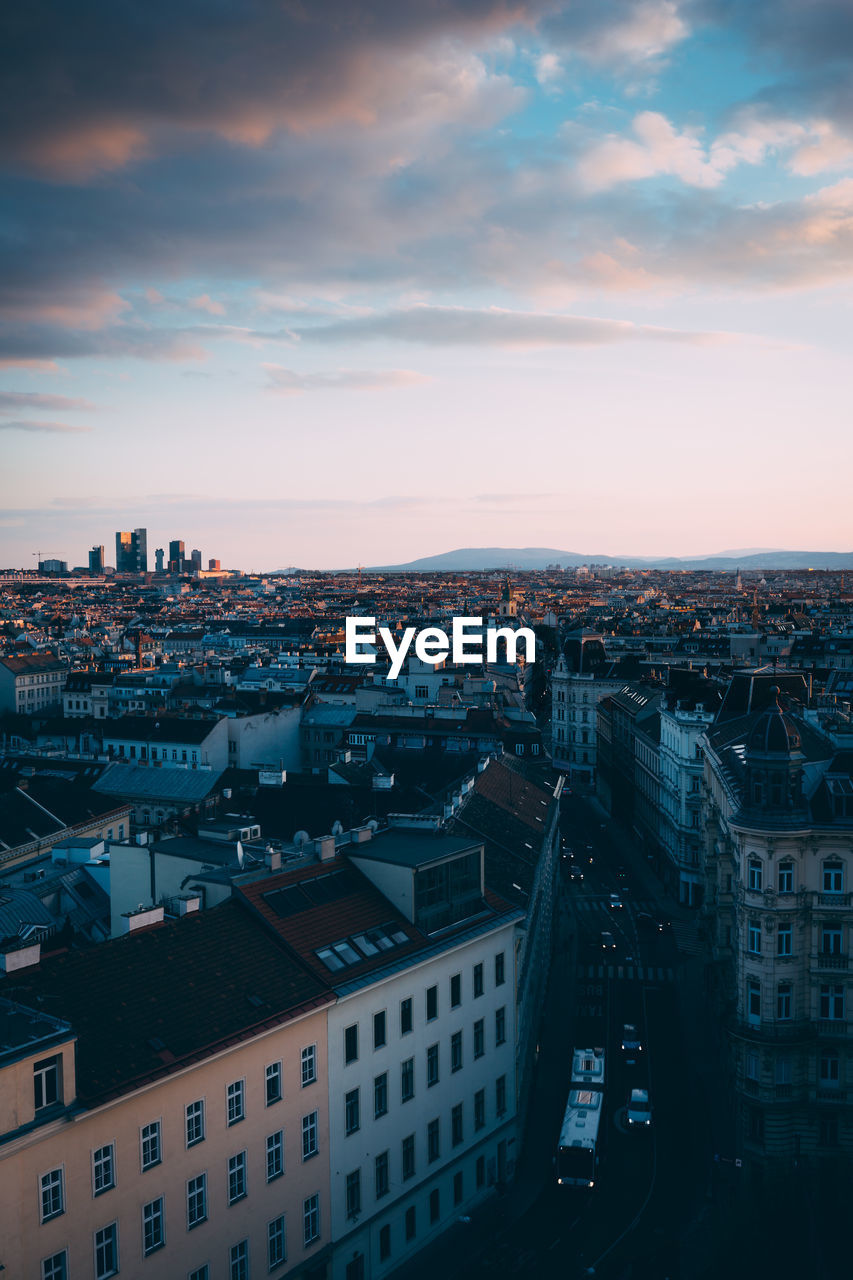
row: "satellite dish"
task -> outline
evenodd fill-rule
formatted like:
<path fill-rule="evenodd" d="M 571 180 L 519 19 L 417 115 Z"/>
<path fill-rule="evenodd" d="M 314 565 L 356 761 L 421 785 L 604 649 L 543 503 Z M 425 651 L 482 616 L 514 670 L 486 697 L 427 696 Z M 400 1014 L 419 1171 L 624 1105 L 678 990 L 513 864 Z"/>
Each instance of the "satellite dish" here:
<path fill-rule="evenodd" d="M 337 819 L 333 824 L 331 828 L 331 834 L 337 836 L 343 834 L 344 829 L 342 823 Z"/>
<path fill-rule="evenodd" d="M 293 837 L 293 843 L 299 846 L 303 846 L 310 842 L 310 837 L 307 831 L 303 830 L 298 830 Z"/>

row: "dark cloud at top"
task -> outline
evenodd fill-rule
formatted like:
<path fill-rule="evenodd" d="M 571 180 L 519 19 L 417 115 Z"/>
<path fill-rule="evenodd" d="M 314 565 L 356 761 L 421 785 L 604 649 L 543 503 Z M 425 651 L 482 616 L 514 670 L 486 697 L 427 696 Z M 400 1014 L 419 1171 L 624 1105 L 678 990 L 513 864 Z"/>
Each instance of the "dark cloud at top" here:
<path fill-rule="evenodd" d="M 239 142 L 258 145 L 279 127 L 301 133 L 322 125 L 346 123 L 368 127 L 399 88 L 393 62 L 412 47 L 435 38 L 489 34 L 518 21 L 531 21 L 550 7 L 546 0 L 432 0 L 428 3 L 403 3 L 399 0 L 323 0 L 323 4 L 289 0 L 155 0 L 143 5 L 129 0 L 38 0 L 8 8 L 0 115 L 6 123 L 0 143 L 6 162 L 71 179 L 114 168 L 163 146 L 162 132 L 171 128 L 211 131 Z"/>

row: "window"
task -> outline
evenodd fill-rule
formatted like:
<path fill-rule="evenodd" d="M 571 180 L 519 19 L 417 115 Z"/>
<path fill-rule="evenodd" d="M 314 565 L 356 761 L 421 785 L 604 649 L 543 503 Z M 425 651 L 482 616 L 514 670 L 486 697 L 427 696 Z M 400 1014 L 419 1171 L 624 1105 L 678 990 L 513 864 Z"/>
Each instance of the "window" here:
<path fill-rule="evenodd" d="M 118 1238 L 118 1224 L 115 1222 L 95 1232 L 94 1239 L 95 1265 L 95 1280 L 104 1280 L 118 1273 L 119 1267 Z"/>
<path fill-rule="evenodd" d="M 431 1087 L 435 1085 L 439 1082 L 439 1048 L 438 1044 L 433 1044 L 427 1048 L 427 1086 Z"/>
<path fill-rule="evenodd" d="M 374 1049 L 378 1049 L 385 1046 L 387 1042 L 386 1029 L 386 1014 L 384 1010 L 374 1014 L 373 1021 L 373 1037 Z"/>
<path fill-rule="evenodd" d="M 142 1206 L 142 1214 L 143 1236 L 143 1255 L 147 1256 L 163 1247 L 165 1243 L 164 1212 L 164 1199 L 160 1197 Z"/>
<path fill-rule="evenodd" d="M 820 1059 L 819 1070 L 819 1075 L 821 1086 L 833 1088 L 838 1086 L 840 1078 L 840 1060 L 838 1056 L 833 1054 L 823 1054 Z"/>
<path fill-rule="evenodd" d="M 318 1153 L 318 1112 L 315 1111 L 303 1117 L 302 1122 L 302 1159 L 306 1160 Z"/>
<path fill-rule="evenodd" d="M 474 998 L 481 997 L 484 993 L 483 963 L 477 963 L 473 969 L 473 992 Z"/>
<path fill-rule="evenodd" d="M 404 1103 L 414 1098 L 414 1057 L 403 1061 L 401 1065 L 401 1102 Z"/>
<path fill-rule="evenodd" d="M 475 1131 L 481 1130 L 485 1125 L 485 1089 L 479 1089 L 474 1096 L 474 1125 Z"/>
<path fill-rule="evenodd" d="M 463 1106 L 461 1103 L 453 1106 L 451 1114 L 451 1140 L 453 1146 L 459 1146 L 463 1141 Z"/>
<path fill-rule="evenodd" d="M 823 984 L 820 988 L 820 1018 L 826 1020 L 838 1020 L 844 1018 L 844 989 L 842 984 Z"/>
<path fill-rule="evenodd" d="M 266 1179 L 268 1183 L 283 1175 L 284 1171 L 284 1131 L 280 1130 L 266 1137 Z"/>
<path fill-rule="evenodd" d="M 761 953 L 761 925 L 759 920 L 750 918 L 748 928 L 748 949 L 750 953 L 760 955 Z"/>
<path fill-rule="evenodd" d="M 140 1131 L 141 1145 L 141 1169 L 144 1171 L 159 1164 L 161 1160 L 161 1128 L 159 1120 L 142 1127 Z"/>
<path fill-rule="evenodd" d="M 436 1019 L 438 1015 L 438 990 L 437 986 L 430 986 L 426 992 L 426 1019 L 428 1022 Z"/>
<path fill-rule="evenodd" d="M 782 956 L 788 956 L 792 955 L 793 947 L 793 931 L 791 923 L 779 924 L 777 932 L 777 955 Z"/>
<path fill-rule="evenodd" d="M 346 1207 L 346 1214 L 348 1218 L 355 1218 L 361 1211 L 361 1192 L 360 1169 L 356 1169 L 346 1175 L 345 1195 Z"/>
<path fill-rule="evenodd" d="M 479 1190 L 485 1186 L 486 1170 L 485 1157 L 481 1155 L 477 1158 L 475 1170 L 475 1181 L 476 1189 Z"/>
<path fill-rule="evenodd" d="M 784 862 L 779 865 L 778 874 L 778 890 L 779 894 L 788 893 L 794 892 L 794 867 L 792 862 Z"/>
<path fill-rule="evenodd" d="M 458 1171 L 454 1174 L 453 1183 L 453 1198 L 454 1206 L 457 1207 L 463 1202 L 463 1175 L 462 1171 Z"/>
<path fill-rule="evenodd" d="M 792 1073 L 791 1060 L 786 1057 L 778 1057 L 775 1063 L 775 1083 L 778 1085 L 790 1085 L 792 1080 Z"/>
<path fill-rule="evenodd" d="M 68 1280 L 67 1252 L 63 1250 L 42 1261 L 41 1280 Z"/>
<path fill-rule="evenodd" d="M 375 1157 L 374 1172 L 375 1198 L 379 1199 L 388 1194 L 390 1189 L 389 1172 L 389 1151 L 384 1151 Z"/>
<path fill-rule="evenodd" d="M 821 930 L 821 953 L 824 955 L 840 955 L 842 951 L 842 929 L 832 926 L 823 926 Z"/>
<path fill-rule="evenodd" d="M 187 1228 L 190 1230 L 207 1220 L 206 1187 L 206 1173 L 203 1173 L 187 1181 Z"/>
<path fill-rule="evenodd" d="M 227 1085 L 227 1124 L 230 1126 L 241 1121 L 245 1118 L 245 1081 L 241 1080 Z"/>
<path fill-rule="evenodd" d="M 249 1274 L 249 1263 L 248 1240 L 244 1239 L 231 1247 L 230 1252 L 230 1263 L 229 1280 L 248 1280 Z"/>
<path fill-rule="evenodd" d="M 406 1211 L 405 1218 L 405 1237 L 407 1242 L 411 1241 L 416 1236 L 416 1211 L 414 1206 L 410 1206 Z"/>
<path fill-rule="evenodd" d="M 286 1244 L 285 1217 L 281 1215 L 268 1223 L 267 1242 L 268 1240 L 267 1255 L 269 1272 L 287 1261 Z"/>
<path fill-rule="evenodd" d="M 440 1151 L 440 1120 L 437 1118 L 429 1122 L 427 1129 L 427 1152 L 428 1162 L 431 1163 L 439 1159 Z"/>
<path fill-rule="evenodd" d="M 34 1102 L 36 1112 L 61 1101 L 61 1056 L 56 1056 L 35 1062 L 33 1068 Z"/>
<path fill-rule="evenodd" d="M 823 868 L 823 892 L 828 893 L 840 893 L 843 889 L 843 865 L 839 860 L 824 861 Z"/>
<path fill-rule="evenodd" d="M 748 863 L 748 889 L 754 891 L 760 891 L 762 888 L 762 867 L 760 862 L 756 859 L 750 859 Z"/>
<path fill-rule="evenodd" d="M 495 1011 L 495 1039 L 496 1047 L 504 1044 L 506 1040 L 506 1018 L 505 1007 L 501 1007 Z"/>
<path fill-rule="evenodd" d="M 265 1073 L 265 1087 L 266 1105 L 270 1106 L 282 1099 L 282 1065 L 280 1061 L 267 1065 Z"/>
<path fill-rule="evenodd" d="M 506 1076 L 502 1075 L 496 1079 L 496 1112 L 499 1117 L 505 1115 L 507 1108 Z"/>
<path fill-rule="evenodd" d="M 400 1007 L 400 1029 L 401 1035 L 405 1035 L 413 1031 L 413 1002 L 411 997 L 401 1000 Z"/>
<path fill-rule="evenodd" d="M 751 1051 L 746 1054 L 745 1067 L 745 1074 L 748 1080 L 758 1081 L 760 1074 L 760 1062 L 758 1053 Z"/>
<path fill-rule="evenodd" d="M 357 1088 L 346 1093 L 345 1098 L 345 1131 L 348 1136 L 358 1131 L 360 1127 L 360 1108 L 359 1089 Z"/>
<path fill-rule="evenodd" d="M 358 1024 L 346 1028 L 344 1032 L 344 1052 L 345 1064 L 349 1064 L 358 1060 Z"/>
<path fill-rule="evenodd" d="M 92 1154 L 93 1172 L 93 1193 L 96 1197 L 115 1186 L 115 1176 L 114 1147 L 112 1143 L 94 1150 Z"/>
<path fill-rule="evenodd" d="M 301 1084 L 303 1088 L 317 1081 L 316 1049 L 316 1045 L 313 1044 L 301 1050 Z"/>
<path fill-rule="evenodd" d="M 188 1280 L 209 1280 L 209 1269 L 208 1264 L 204 1264 L 189 1274 Z"/>
<path fill-rule="evenodd" d="M 484 1055 L 484 1019 L 475 1020 L 473 1031 L 474 1053 L 474 1058 L 476 1059 Z"/>
<path fill-rule="evenodd" d="M 41 1215 L 41 1223 L 46 1222 L 64 1213 L 64 1177 L 62 1169 L 57 1169 L 44 1174 L 40 1179 Z"/>
<path fill-rule="evenodd" d="M 504 984 L 505 980 L 505 954 L 502 952 L 495 955 L 495 983 L 496 987 Z"/>
<path fill-rule="evenodd" d="M 391 1229 L 389 1224 L 384 1224 L 381 1228 L 379 1234 L 379 1253 L 380 1261 L 385 1261 L 390 1257 L 391 1251 Z"/>
<path fill-rule="evenodd" d="M 247 1152 L 243 1150 L 228 1159 L 228 1204 L 232 1205 L 247 1195 Z"/>
<path fill-rule="evenodd" d="M 186 1144 L 188 1148 L 203 1141 L 205 1136 L 204 1127 L 204 1100 L 198 1100 L 187 1105 L 185 1110 Z"/>
<path fill-rule="evenodd" d="M 320 1238 L 320 1214 L 319 1195 L 315 1194 L 310 1196 L 303 1201 L 303 1240 L 305 1248 Z"/>
<path fill-rule="evenodd" d="M 450 984 L 450 1002 L 452 1008 L 458 1007 L 461 1003 L 462 999 L 461 990 L 461 974 L 451 975 Z"/>
<path fill-rule="evenodd" d="M 789 982 L 783 982 L 778 984 L 777 989 L 777 1020 L 790 1020 L 792 1016 L 792 984 Z"/>
<path fill-rule="evenodd" d="M 415 1176 L 415 1135 L 411 1134 L 404 1138 L 402 1142 L 402 1178 L 405 1182 Z"/>
<path fill-rule="evenodd" d="M 436 1223 L 440 1217 L 440 1194 L 438 1188 L 434 1188 L 430 1193 L 429 1198 L 429 1219 L 431 1225 Z"/>
<path fill-rule="evenodd" d="M 749 980 L 747 983 L 747 1012 L 748 1020 L 756 1022 L 760 1021 L 761 1013 L 761 994 L 760 983 L 755 980 Z"/>
<path fill-rule="evenodd" d="M 457 1031 L 451 1035 L 451 1071 L 455 1072 L 461 1069 L 463 1064 L 462 1031 Z"/>
<path fill-rule="evenodd" d="M 821 1146 L 829 1146 L 833 1147 L 838 1145 L 839 1137 L 839 1129 L 837 1117 L 821 1117 L 819 1125 L 819 1142 Z"/>
<path fill-rule="evenodd" d="M 386 1071 L 374 1078 L 374 1118 L 377 1119 L 388 1113 L 388 1076 Z"/>

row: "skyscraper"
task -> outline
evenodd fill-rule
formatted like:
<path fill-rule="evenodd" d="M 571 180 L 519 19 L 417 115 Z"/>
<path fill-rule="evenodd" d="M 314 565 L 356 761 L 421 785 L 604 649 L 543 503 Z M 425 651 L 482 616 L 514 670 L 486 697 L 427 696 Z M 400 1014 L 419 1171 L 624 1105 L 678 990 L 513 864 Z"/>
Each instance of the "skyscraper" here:
<path fill-rule="evenodd" d="M 169 544 L 169 570 L 175 572 L 182 572 L 184 567 L 185 549 L 185 543 L 181 540 L 172 540 Z"/>
<path fill-rule="evenodd" d="M 164 549 L 159 548 L 155 550 L 155 570 L 158 574 L 164 572 Z"/>
<path fill-rule="evenodd" d="M 89 573 L 94 576 L 102 574 L 104 569 L 104 545 L 94 545 L 88 554 Z"/>
<path fill-rule="evenodd" d="M 193 549 L 191 553 L 191 562 L 193 570 L 198 570 L 199 572 L 202 568 L 202 552 L 198 549 Z"/>
<path fill-rule="evenodd" d="M 144 527 L 131 531 L 116 532 L 116 572 L 139 573 L 147 572 L 147 531 Z"/>

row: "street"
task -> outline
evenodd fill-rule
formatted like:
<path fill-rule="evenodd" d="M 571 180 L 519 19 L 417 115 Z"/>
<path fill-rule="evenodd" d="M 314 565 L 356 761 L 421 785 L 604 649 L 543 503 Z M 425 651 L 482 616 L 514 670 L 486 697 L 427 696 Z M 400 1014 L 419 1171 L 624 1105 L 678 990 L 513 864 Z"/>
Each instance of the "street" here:
<path fill-rule="evenodd" d="M 567 856 L 561 859 L 558 918 L 552 985 L 542 1038 L 539 1080 L 526 1138 L 518 1184 L 540 1183 L 530 1207 L 485 1248 L 470 1276 L 582 1277 L 590 1268 L 603 1277 L 679 1277 L 679 1240 L 687 1223 L 703 1208 L 709 1158 L 705 1111 L 696 1073 L 688 1070 L 679 991 L 702 983 L 701 951 L 693 920 L 666 899 L 650 872 L 639 864 L 637 851 L 617 846 L 596 808 L 570 794 L 563 799 L 562 828 Z M 594 1190 L 557 1187 L 551 1162 L 569 1087 L 572 1047 L 604 1046 L 606 1053 L 605 1105 L 598 1145 L 599 1162 Z M 648 1088 L 653 1111 L 650 1129 L 628 1132 L 624 1117 L 631 1088 Z M 628 1066 L 621 1051 L 622 1028 L 628 1022 L 638 1027 L 644 1048 L 636 1065 Z M 602 932 L 611 933 L 616 948 L 602 949 Z M 610 905 L 610 894 L 618 894 L 621 906 Z M 658 934 L 656 924 L 673 922 Z"/>

